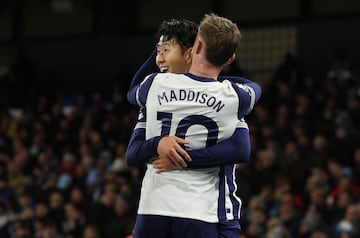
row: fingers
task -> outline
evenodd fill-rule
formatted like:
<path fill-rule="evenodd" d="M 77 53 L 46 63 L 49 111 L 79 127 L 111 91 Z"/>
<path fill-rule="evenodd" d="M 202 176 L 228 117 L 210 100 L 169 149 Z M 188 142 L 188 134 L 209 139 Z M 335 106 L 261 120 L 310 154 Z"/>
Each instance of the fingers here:
<path fill-rule="evenodd" d="M 190 156 L 187 152 L 187 151 L 182 148 L 183 147 L 178 146 L 177 150 L 176 150 L 178 154 L 180 154 L 182 159 L 184 159 L 189 162 L 191 161 L 191 157 Z"/>
<path fill-rule="evenodd" d="M 178 146 L 176 148 L 177 153 L 179 153 L 185 160 L 190 162 L 191 160 L 191 158 L 189 154 L 180 146 L 179 145 L 180 144 L 187 144 L 187 141 L 186 140 L 179 137 L 174 137 L 175 141 L 178 143 Z"/>
<path fill-rule="evenodd" d="M 184 148 L 180 147 L 182 146 L 180 145 L 187 144 L 187 141 L 179 137 L 174 136 L 171 136 L 167 137 L 163 137 L 160 141 L 158 147 L 158 152 L 159 156 L 169 159 L 171 161 L 179 168 L 187 167 L 187 165 L 186 161 L 191 161 L 191 158 Z"/>
<path fill-rule="evenodd" d="M 168 168 L 168 170 L 163 164 L 159 163 L 154 163 L 153 166 L 156 171 L 157 174 L 165 172 L 172 170 Z"/>
<path fill-rule="evenodd" d="M 162 159 L 157 160 L 153 162 L 153 166 L 155 170 L 156 168 L 156 173 L 160 173 L 169 171 L 178 169 L 172 162 L 167 159 L 162 158 Z"/>
<path fill-rule="evenodd" d="M 175 136 L 173 136 L 173 138 L 177 143 L 182 144 L 187 144 L 188 143 L 185 139 Z"/>
<path fill-rule="evenodd" d="M 156 172 L 158 174 L 169 171 L 170 170 L 162 169 L 164 168 L 160 169 L 157 169 Z"/>
<path fill-rule="evenodd" d="M 178 153 L 179 152 L 175 150 L 170 152 L 170 156 L 167 158 L 178 168 L 180 168 L 187 167 L 187 163 L 184 160 Z"/>

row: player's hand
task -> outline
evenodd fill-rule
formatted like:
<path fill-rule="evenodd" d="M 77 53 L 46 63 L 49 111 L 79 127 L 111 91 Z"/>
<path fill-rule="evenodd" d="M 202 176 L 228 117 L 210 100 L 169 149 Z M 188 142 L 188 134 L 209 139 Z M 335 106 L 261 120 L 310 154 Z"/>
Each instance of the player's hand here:
<path fill-rule="evenodd" d="M 156 168 L 156 173 L 159 173 L 166 172 L 179 169 L 173 162 L 168 159 L 160 157 L 158 159 L 153 161 L 152 164 L 154 168 L 155 170 Z"/>
<path fill-rule="evenodd" d="M 169 136 L 167 137 L 163 137 L 159 142 L 157 150 L 159 157 L 170 160 L 176 167 L 180 169 L 181 168 L 187 167 L 187 165 L 186 161 L 191 161 L 191 158 L 189 154 L 180 146 L 187 143 L 187 141 L 181 138 L 174 136 Z"/>

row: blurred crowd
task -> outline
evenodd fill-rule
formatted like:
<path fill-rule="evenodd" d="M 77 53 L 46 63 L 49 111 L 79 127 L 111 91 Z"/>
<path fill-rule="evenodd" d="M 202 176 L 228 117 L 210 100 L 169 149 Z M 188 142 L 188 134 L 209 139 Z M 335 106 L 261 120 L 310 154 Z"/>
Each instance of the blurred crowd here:
<path fill-rule="evenodd" d="M 251 135 L 252 151 L 250 162 L 237 165 L 238 194 L 242 201 L 241 225 L 243 238 L 351 238 L 360 237 L 360 84 L 356 75 L 341 53 L 321 78 L 304 71 L 293 55 L 288 55 L 270 78 L 261 81 L 263 96 L 247 119 Z M 15 107 L 11 105 L 11 97 L 5 104 L 0 92 L 2 102 L 0 118 L 0 237 L 19 238 L 124 238 L 132 234 L 144 166 L 127 167 L 124 157 L 128 141 L 136 121 L 138 109 L 128 104 L 124 92 L 111 92 L 105 95 L 99 93 L 67 95 L 47 94 L 28 97 Z M 5 83 L 4 77 L 0 82 Z"/>

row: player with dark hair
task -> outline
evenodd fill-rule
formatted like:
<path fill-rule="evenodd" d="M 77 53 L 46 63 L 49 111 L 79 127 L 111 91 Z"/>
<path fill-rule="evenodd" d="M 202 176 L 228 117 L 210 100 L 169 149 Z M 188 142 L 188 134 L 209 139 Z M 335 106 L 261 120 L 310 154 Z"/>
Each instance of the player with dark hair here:
<path fill-rule="evenodd" d="M 245 122 L 240 118 L 237 123 L 238 127 L 235 132 L 232 138 L 227 140 L 226 139 L 219 143 L 204 149 L 192 150 L 187 151 L 193 159 L 192 161 L 184 165 L 183 163 L 176 164 L 181 161 L 176 158 L 162 158 L 160 151 L 159 154 L 160 159 L 153 162 L 153 164 L 160 172 L 171 170 L 183 165 L 189 168 L 205 168 L 217 166 L 222 166 L 220 173 L 216 175 L 222 174 L 226 174 L 226 182 L 223 176 L 219 181 L 220 188 L 222 195 L 218 196 L 219 205 L 220 205 L 218 217 L 216 218 L 220 223 L 227 220 L 226 213 L 224 213 L 225 203 L 230 202 L 234 202 L 230 200 L 236 200 L 236 197 L 233 197 L 235 193 L 235 184 L 233 180 L 234 163 L 247 160 L 249 156 L 249 139 L 248 130 Z M 167 24 L 163 23 L 159 30 L 160 36 L 158 46 L 158 53 L 156 59 L 158 65 L 162 72 L 172 72 L 181 73 L 187 71 L 186 66 L 189 65 L 191 58 L 189 56 L 191 49 L 187 43 L 191 37 L 183 36 L 181 31 L 182 27 L 175 28 L 175 31 L 171 31 L 171 26 L 179 25 L 181 21 L 172 20 Z M 206 218 L 195 214 L 193 217 L 191 214 L 176 215 L 173 210 L 172 214 L 169 208 L 170 213 L 163 214 L 155 205 L 153 212 L 147 212 L 146 204 L 145 206 L 139 208 L 139 214 L 135 231 L 135 237 L 140 234 L 142 234 L 138 237 L 152 237 L 151 235 L 145 236 L 149 231 L 157 230 L 151 224 L 146 221 L 151 221 L 158 220 L 165 223 L 163 224 L 170 224 L 167 216 L 175 217 L 172 222 L 176 219 L 176 224 L 181 224 L 185 226 L 191 225 L 192 232 L 194 232 L 193 226 L 200 228 L 198 233 L 193 233 L 201 236 L 199 237 L 211 237 L 211 228 L 209 234 L 205 233 L 200 233 L 206 231 L 205 227 L 210 224 L 213 229 L 212 218 Z M 144 161 L 157 154 L 157 147 L 161 148 L 161 142 L 170 138 L 181 144 L 186 142 L 182 139 L 174 136 L 167 137 L 167 132 L 163 132 L 165 137 L 157 136 L 151 138 L 147 140 L 146 145 L 137 143 L 138 140 L 145 140 L 145 127 L 142 128 L 141 124 L 145 124 L 140 118 L 138 125 L 129 144 L 129 149 L 127 153 L 127 160 L 130 165 L 134 164 L 140 161 Z M 180 101 L 178 100 L 188 101 L 191 107 L 196 105 L 191 105 L 192 103 L 199 104 L 204 104 L 207 97 L 203 94 L 197 93 L 199 99 L 190 98 L 193 91 L 189 90 L 186 98 L 186 91 L 181 91 L 182 90 L 186 90 L 181 88 L 178 95 L 169 95 L 163 94 L 163 98 L 160 100 L 158 95 L 159 104 L 162 99 L 164 104 L 169 102 L 169 100 L 173 100 Z M 247 85 L 237 86 L 230 84 L 236 90 L 242 90 L 246 89 L 247 95 L 251 95 L 247 110 L 242 112 L 245 115 L 253 105 L 259 98 L 260 94 L 260 88 L 254 83 L 242 78 L 236 78 Z M 140 103 L 145 98 L 141 98 L 141 92 L 143 88 L 146 92 L 152 85 L 147 88 L 146 83 L 149 78 L 153 77 L 150 81 L 154 82 L 157 76 L 155 74 L 146 79 L 144 84 L 139 87 L 138 94 L 134 90 L 134 85 L 138 85 L 135 79 L 132 83 L 132 86 L 128 95 L 129 101 L 133 101 L 135 95 Z M 138 76 L 145 75 L 148 73 L 154 72 L 154 53 L 138 72 L 134 78 Z M 191 123 L 194 125 L 208 126 L 206 117 L 197 116 L 193 115 L 201 121 L 191 121 L 184 122 L 185 127 L 190 126 L 186 129 L 190 131 Z M 236 221 L 236 223 L 223 223 L 233 229 L 238 230 L 238 225 L 236 211 L 240 210 L 240 205 L 238 201 L 237 209 L 233 209 L 232 216 L 233 216 L 231 220 Z M 207 107 L 212 106 L 215 108 L 212 109 L 221 111 L 224 105 L 220 104 L 216 104 L 217 106 L 214 106 L 216 99 L 215 97 L 209 97 L 207 103 Z M 220 56 L 208 54 L 210 55 L 210 59 L 216 65 L 223 61 Z M 187 153 L 179 145 L 175 150 L 175 154 L 181 158 L 177 153 L 179 153 L 186 157 Z M 242 147 L 242 157 L 231 152 L 229 155 L 229 147 L 233 151 L 237 151 L 238 154 L 241 149 L 237 147 Z M 170 57 L 168 56 L 175 53 L 174 48 L 170 48 L 173 46 L 182 57 Z M 184 237 L 184 230 L 179 227 L 180 230 L 177 230 L 178 237 Z M 202 33 L 207 37 L 208 31 L 210 28 L 206 26 L 205 22 L 203 22 L 205 31 Z M 168 120 L 166 116 L 173 115 L 173 111 L 169 114 L 164 114 L 166 119 L 162 121 L 163 125 L 171 121 L 165 121 Z M 231 192 L 227 194 L 228 202 L 224 198 L 225 190 L 229 190 L 230 187 Z M 191 135 L 185 130 L 182 135 L 178 134 L 182 137 L 186 136 L 191 137 Z M 166 226 L 160 226 L 162 231 L 165 234 L 169 235 L 166 231 Z M 195 173 L 202 172 L 214 171 L 212 170 L 196 170 Z M 176 174 L 176 176 L 183 177 L 181 176 L 189 177 L 189 174 L 185 173 L 184 175 L 180 174 Z M 236 237 L 234 236 L 227 236 L 224 232 L 223 236 L 219 235 L 218 237 Z M 190 22 L 184 21 L 183 23 L 188 26 L 191 26 Z M 161 59 L 165 53 L 168 61 Z M 186 25 L 184 28 L 186 32 L 191 33 L 190 29 L 186 29 Z M 207 146 L 217 142 L 206 142 Z M 204 17 L 207 18 L 218 17 L 213 15 Z M 161 163 L 166 166 L 162 171 L 161 167 Z M 176 204 L 174 201 L 168 200 L 168 203 Z M 229 64 L 233 58 L 233 56 L 228 59 Z M 156 237 L 164 237 L 159 234 L 156 234 Z M 143 199 L 143 203 L 147 203 L 147 199 Z M 213 149 L 217 147 L 221 148 L 221 145 L 223 149 Z M 225 164 L 232 164 L 229 166 L 223 166 Z M 244 143 L 239 146 L 239 141 Z M 224 155 L 224 160 L 219 158 Z M 142 199 L 144 192 L 144 188 L 143 186 Z M 162 115 L 158 113 L 158 118 Z M 148 165 L 148 170 L 152 166 Z M 197 78 L 194 74 L 191 76 Z M 206 120 L 202 122 L 201 118 Z M 231 148 L 231 146 L 236 147 L 238 148 Z M 155 215 L 163 216 L 162 218 Z M 189 73 L 187 76 L 191 78 Z M 182 170 L 180 171 L 182 172 L 188 169 Z M 214 42 L 215 46 L 218 43 Z M 167 196 L 164 193 L 164 198 Z M 169 230 L 174 231 L 174 228 Z M 175 235 L 170 236 L 175 238 Z M 234 48 L 229 51 L 232 52 Z M 189 219 L 191 221 L 188 225 Z M 223 23 L 229 23 L 228 21 Z M 141 154 L 137 153 L 141 151 Z M 198 157 L 197 155 L 203 155 Z M 144 178 L 144 184 L 146 179 Z M 153 179 L 151 177 L 149 181 Z M 144 196 L 148 197 L 150 196 L 146 195 Z M 205 223 L 201 222 L 205 220 Z M 253 87 L 254 90 L 250 89 Z M 172 160 L 174 164 L 171 163 Z M 160 161 L 164 162 L 159 163 Z M 249 87 L 249 85 L 253 86 Z M 161 220 L 165 219 L 165 221 Z M 221 230 L 220 226 L 219 230 Z M 146 229 L 150 228 L 150 230 Z"/>

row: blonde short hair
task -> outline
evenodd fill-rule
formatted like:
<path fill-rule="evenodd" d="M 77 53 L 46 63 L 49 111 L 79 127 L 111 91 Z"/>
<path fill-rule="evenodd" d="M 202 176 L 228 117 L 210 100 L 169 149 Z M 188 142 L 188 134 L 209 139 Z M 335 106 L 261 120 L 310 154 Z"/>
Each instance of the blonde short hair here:
<path fill-rule="evenodd" d="M 206 46 L 205 56 L 210 63 L 216 66 L 220 66 L 226 63 L 229 58 L 234 54 L 238 47 L 240 42 L 241 34 L 239 29 L 237 25 L 227 18 L 221 17 L 215 14 L 211 13 L 212 14 L 205 14 L 205 15 L 199 26 L 198 34 L 203 40 Z"/>

